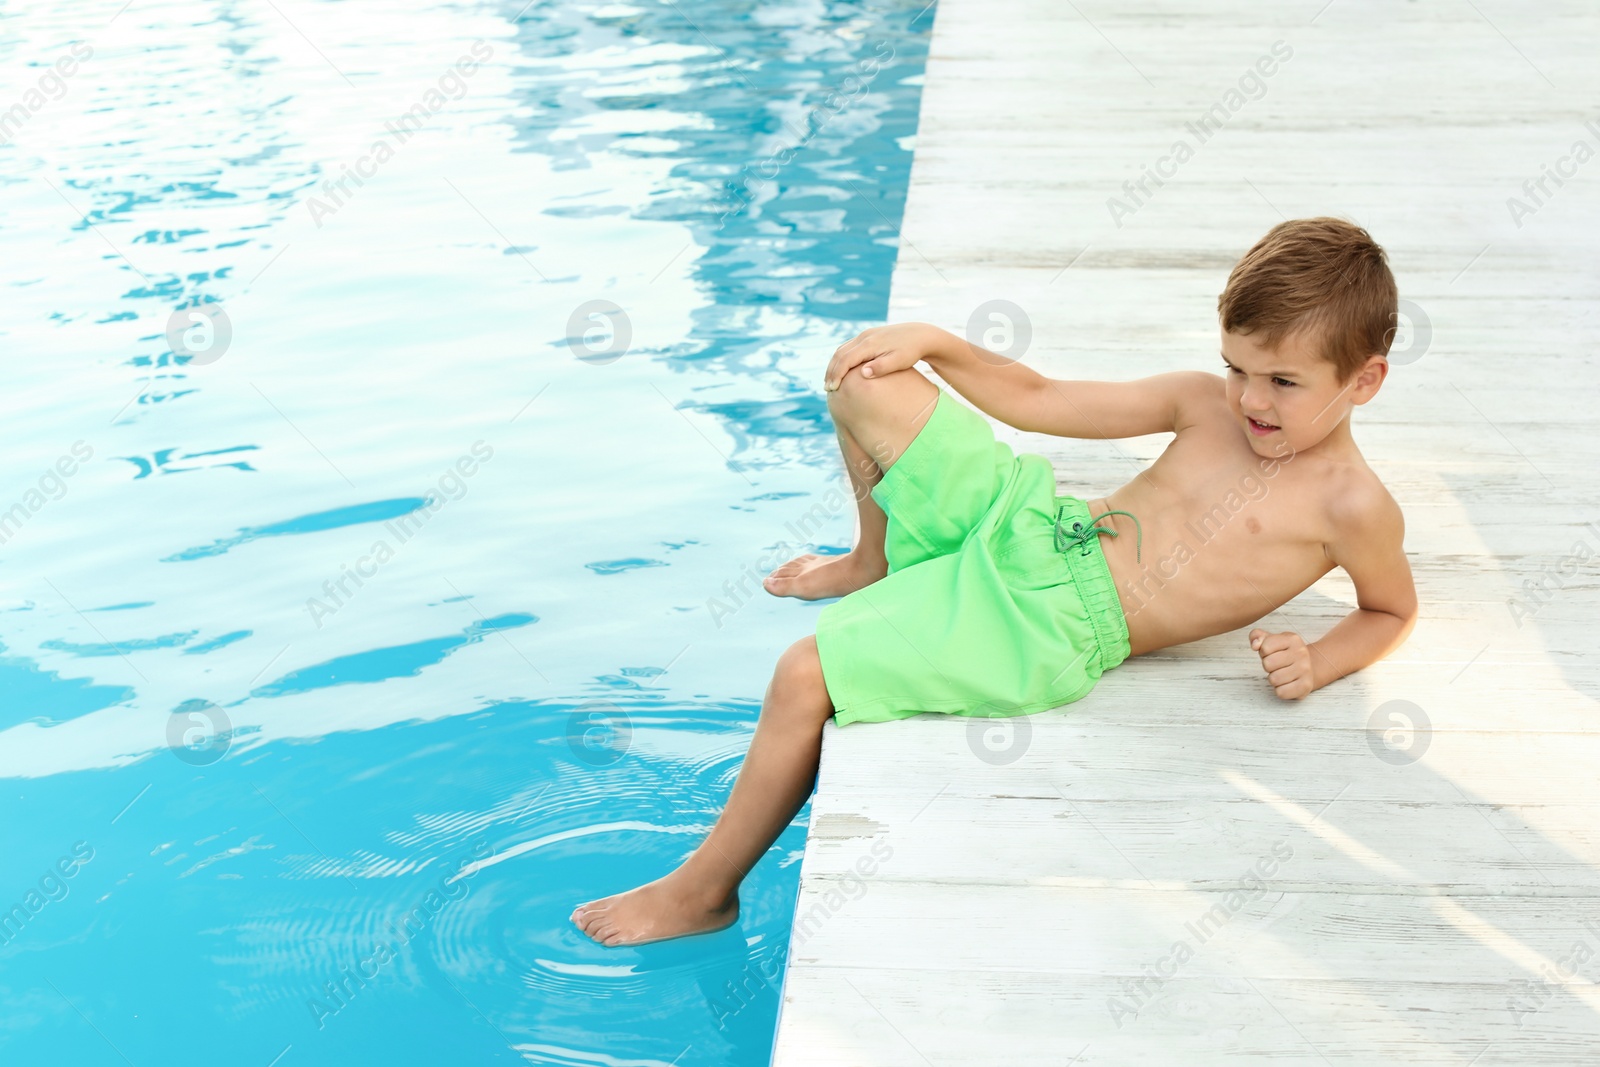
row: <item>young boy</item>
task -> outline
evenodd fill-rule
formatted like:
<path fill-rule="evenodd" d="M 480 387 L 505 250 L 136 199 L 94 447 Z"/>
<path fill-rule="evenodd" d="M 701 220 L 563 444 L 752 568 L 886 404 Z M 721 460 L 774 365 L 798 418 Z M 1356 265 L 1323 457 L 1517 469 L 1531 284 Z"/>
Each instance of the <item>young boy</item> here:
<path fill-rule="evenodd" d="M 1314 217 L 1276 225 L 1234 268 L 1219 299 L 1223 375 L 1187 370 L 1119 383 L 1053 380 L 925 324 L 896 324 L 867 330 L 835 352 L 825 374 L 829 406 L 859 505 L 859 542 L 843 557 L 800 556 L 775 570 L 764 582 L 773 595 L 840 599 L 819 612 L 816 635 L 794 643 L 779 659 L 745 760 L 722 816 L 698 849 L 670 874 L 627 892 L 579 905 L 571 918 L 588 936 L 607 946 L 640 944 L 724 927 L 737 920 L 739 883 L 802 806 L 816 782 L 823 722 L 884 721 L 926 712 L 1010 716 L 1057 707 L 1085 696 L 1102 672 L 1132 656 L 1233 630 L 1269 614 L 1338 565 L 1353 579 L 1359 606 L 1319 640 L 1253 628 L 1247 638 L 1278 698 L 1297 699 L 1388 654 L 1403 642 L 1418 616 L 1399 507 L 1361 457 L 1350 432 L 1350 412 L 1380 391 L 1397 318 L 1397 290 L 1383 251 L 1363 229 L 1340 219 Z M 1169 431 L 1176 435 L 1153 466 L 1107 497 L 1085 501 L 1058 493 L 1050 462 L 997 443 L 987 421 L 912 368 L 921 360 L 980 411 L 1021 430 L 1077 438 L 1123 438 Z"/>

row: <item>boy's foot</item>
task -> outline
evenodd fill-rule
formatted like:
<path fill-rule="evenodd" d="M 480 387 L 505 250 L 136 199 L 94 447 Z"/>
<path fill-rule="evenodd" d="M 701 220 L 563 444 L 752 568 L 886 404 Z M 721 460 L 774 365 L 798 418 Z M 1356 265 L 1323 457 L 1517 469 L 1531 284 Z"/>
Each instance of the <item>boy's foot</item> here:
<path fill-rule="evenodd" d="M 623 893 L 598 899 L 578 906 L 570 919 L 592 939 L 607 947 L 634 945 L 723 929 L 737 921 L 739 913 L 737 889 L 719 904 L 707 905 L 703 899 L 685 891 L 679 878 L 669 875 Z"/>
<path fill-rule="evenodd" d="M 773 595 L 794 597 L 805 601 L 842 596 L 881 579 L 888 572 L 885 564 L 875 565 L 857 557 L 857 553 L 853 551 L 838 557 L 805 554 L 782 564 L 763 580 L 763 586 Z"/>

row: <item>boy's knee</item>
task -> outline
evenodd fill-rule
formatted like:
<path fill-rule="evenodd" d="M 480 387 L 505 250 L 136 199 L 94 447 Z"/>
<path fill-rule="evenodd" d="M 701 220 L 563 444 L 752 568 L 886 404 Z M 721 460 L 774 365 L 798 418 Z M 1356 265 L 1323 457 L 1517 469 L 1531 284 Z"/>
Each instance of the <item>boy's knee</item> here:
<path fill-rule="evenodd" d="M 822 675 L 820 662 L 820 658 L 814 634 L 795 641 L 780 657 L 779 668 L 783 673 L 797 680 L 813 676 L 820 681 Z"/>
<path fill-rule="evenodd" d="M 825 394 L 829 411 L 837 415 L 843 410 L 859 406 L 862 399 L 862 394 L 868 391 L 867 387 L 875 383 L 863 377 L 859 367 L 853 367 L 840 380 L 837 388 Z"/>
<path fill-rule="evenodd" d="M 914 368 L 899 371 L 880 377 L 869 378 L 862 373 L 863 364 L 851 368 L 840 380 L 837 388 L 828 394 L 829 405 L 840 404 L 847 406 L 886 401 L 899 396 L 912 385 L 911 378 L 926 378 Z"/>
<path fill-rule="evenodd" d="M 781 705 L 788 715 L 799 715 L 809 726 L 819 726 L 834 713 L 832 700 L 825 681 L 815 636 L 807 636 L 793 643 L 781 656 L 775 673 L 774 682 L 785 698 Z"/>
<path fill-rule="evenodd" d="M 776 682 L 786 692 L 795 696 L 807 695 L 813 697 L 819 705 L 827 704 L 827 689 L 816 641 L 814 636 L 807 636 L 793 643 L 780 657 L 774 673 Z"/>
<path fill-rule="evenodd" d="M 840 380 L 837 388 L 827 394 L 828 407 L 833 414 L 859 412 L 870 407 L 879 408 L 898 405 L 922 405 L 927 395 L 935 395 L 938 387 L 916 368 L 909 368 L 880 377 L 868 378 L 861 373 L 861 366 L 851 368 Z"/>

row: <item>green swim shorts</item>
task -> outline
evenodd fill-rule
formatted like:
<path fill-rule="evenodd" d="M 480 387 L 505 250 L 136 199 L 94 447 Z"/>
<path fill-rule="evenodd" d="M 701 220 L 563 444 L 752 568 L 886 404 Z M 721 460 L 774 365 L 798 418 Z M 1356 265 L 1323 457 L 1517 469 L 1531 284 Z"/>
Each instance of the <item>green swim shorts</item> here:
<path fill-rule="evenodd" d="M 1088 693 L 1102 673 L 1124 661 L 1130 650 L 1126 621 L 1104 556 L 1085 501 L 1057 493 L 1053 468 L 1044 456 L 1012 453 L 982 416 L 941 389 L 932 415 L 871 493 L 888 518 L 885 548 L 889 573 L 880 580 L 824 606 L 817 616 L 816 641 L 837 724 L 898 719 L 926 712 L 979 716 L 1007 716 L 1041 711 L 1075 701 Z"/>

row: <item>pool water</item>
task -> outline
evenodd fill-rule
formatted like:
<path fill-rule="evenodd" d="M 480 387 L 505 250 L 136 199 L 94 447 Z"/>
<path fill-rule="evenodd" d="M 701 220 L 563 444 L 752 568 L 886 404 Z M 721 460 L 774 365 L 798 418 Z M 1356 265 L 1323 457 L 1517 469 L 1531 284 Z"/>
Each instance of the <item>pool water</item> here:
<path fill-rule="evenodd" d="M 0 1063 L 103 1064 L 763 1064 L 769 1061 L 809 807 L 744 882 L 740 922 L 716 934 L 629 949 L 597 947 L 567 922 L 574 904 L 666 874 L 698 843 L 727 799 L 777 654 L 811 630 L 817 606 L 765 596 L 758 575 L 794 553 L 847 551 L 853 529 L 844 479 L 819 382 L 832 348 L 885 315 L 933 9 L 897 2 L 361 5 L 292 0 L 245 5 L 114 0 L 0 14 L 0 274 L 4 377 L 0 497 Z"/>

